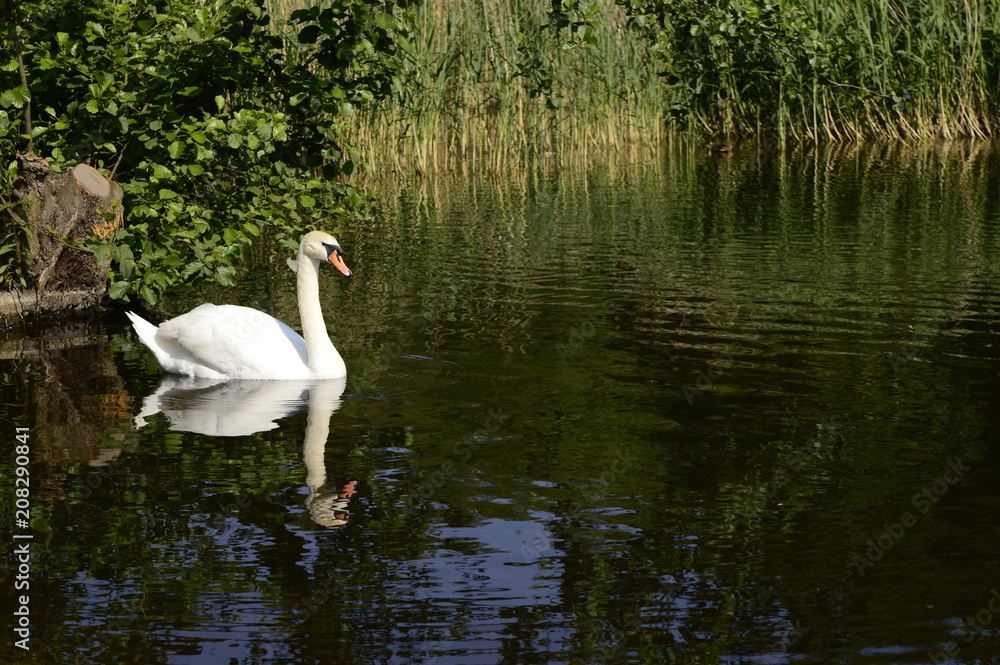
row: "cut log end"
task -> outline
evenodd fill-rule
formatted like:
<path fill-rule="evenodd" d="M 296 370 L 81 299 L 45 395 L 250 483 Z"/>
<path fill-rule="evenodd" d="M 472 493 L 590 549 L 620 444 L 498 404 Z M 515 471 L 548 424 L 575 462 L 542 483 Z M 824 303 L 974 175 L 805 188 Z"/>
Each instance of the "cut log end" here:
<path fill-rule="evenodd" d="M 81 163 L 74 167 L 73 172 L 73 176 L 77 184 L 85 195 L 89 195 L 104 199 L 110 195 L 111 191 L 111 184 L 102 174 L 92 167 Z"/>

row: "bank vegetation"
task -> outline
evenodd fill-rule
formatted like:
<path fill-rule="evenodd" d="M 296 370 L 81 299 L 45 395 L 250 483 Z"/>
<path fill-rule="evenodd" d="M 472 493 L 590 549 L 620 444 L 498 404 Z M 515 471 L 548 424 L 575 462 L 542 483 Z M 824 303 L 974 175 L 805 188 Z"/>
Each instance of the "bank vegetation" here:
<path fill-rule="evenodd" d="M 571 149 L 604 149 L 685 136 L 724 141 L 765 134 L 786 141 L 988 137 L 998 129 L 1000 79 L 1000 0 L 852 0 L 845 2 L 826 0 L 481 0 L 474 2 L 446 0 L 420 5 L 404 70 L 406 85 L 399 94 L 361 112 L 351 135 L 377 165 L 430 170 L 473 162 L 498 165 L 517 157 Z M 273 11 L 280 16 L 303 0 L 272 0 Z"/>
<path fill-rule="evenodd" d="M 25 250 L 26 225 L 23 202 L 12 199 L 18 154 L 38 154 L 56 174 L 87 163 L 124 189 L 125 223 L 108 238 L 92 239 L 79 248 L 111 262 L 109 296 L 155 303 L 171 285 L 206 280 L 229 283 L 244 247 L 270 228 L 290 246 L 297 231 L 319 219 L 362 220 L 368 201 L 358 175 L 441 171 L 462 168 L 521 169 L 527 160 L 554 159 L 585 164 L 609 150 L 691 141 L 722 146 L 752 136 L 780 144 L 881 139 L 987 138 L 1000 127 L 1000 0 L 497 0 L 416 2 L 411 0 L 0 0 L 0 177 L 0 286 L 38 289 L 38 259 Z"/>

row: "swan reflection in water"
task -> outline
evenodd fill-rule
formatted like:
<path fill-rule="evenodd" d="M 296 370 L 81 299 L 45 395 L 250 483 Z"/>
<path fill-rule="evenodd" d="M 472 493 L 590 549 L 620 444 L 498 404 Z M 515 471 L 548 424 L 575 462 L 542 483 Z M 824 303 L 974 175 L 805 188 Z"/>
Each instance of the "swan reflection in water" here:
<path fill-rule="evenodd" d="M 326 486 L 325 447 L 329 434 L 331 416 L 340 406 L 347 379 L 287 381 L 226 380 L 194 378 L 165 373 L 155 392 L 144 399 L 142 410 L 135 419 L 136 428 L 144 426 L 148 417 L 161 412 L 174 429 L 212 436 L 245 436 L 278 428 L 277 421 L 307 408 L 308 412 L 303 451 L 309 495 L 305 503 L 313 520 L 319 525 L 330 528 L 342 527 L 349 518 L 348 504 L 355 491 L 356 481 L 349 482 L 338 492 Z"/>

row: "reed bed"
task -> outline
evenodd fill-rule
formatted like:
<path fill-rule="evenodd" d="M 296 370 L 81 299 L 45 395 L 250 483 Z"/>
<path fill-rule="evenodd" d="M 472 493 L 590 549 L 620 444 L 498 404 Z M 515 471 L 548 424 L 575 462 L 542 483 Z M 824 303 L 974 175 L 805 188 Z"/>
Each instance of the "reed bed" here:
<path fill-rule="evenodd" d="M 383 108 L 369 109 L 358 125 L 357 143 L 367 145 L 382 168 L 413 166 L 421 170 L 453 169 L 470 163 L 495 169 L 523 157 L 536 157 L 569 149 L 580 151 L 648 140 L 661 134 L 660 98 L 656 93 L 655 61 L 642 43 L 628 36 L 625 13 L 609 0 L 601 0 L 602 25 L 594 46 L 561 49 L 552 30 L 541 30 L 548 22 L 548 4 L 537 0 L 480 0 L 470 3 L 446 2 L 427 4 L 419 14 L 412 77 L 404 95 Z"/>
<path fill-rule="evenodd" d="M 767 134 L 781 141 L 990 137 L 998 128 L 1000 73 L 1000 0 L 845 0 L 771 0 L 770 4 L 731 0 L 648 0 L 630 14 L 614 0 L 597 0 L 599 25 L 593 45 L 564 48 L 568 35 L 550 27 L 548 0 L 438 0 L 419 7 L 404 90 L 395 98 L 363 110 L 352 127 L 351 139 L 380 170 L 433 171 L 470 167 L 498 169 L 555 153 L 586 159 L 589 153 L 660 141 L 679 132 L 726 143 L 745 136 Z M 279 19 L 307 0 L 272 0 Z"/>
<path fill-rule="evenodd" d="M 448 0 L 423 4 L 418 11 L 412 57 L 407 65 L 405 90 L 398 97 L 360 112 L 352 131 L 353 140 L 379 169 L 435 171 L 469 166 L 496 168 L 514 162 L 572 148 L 577 152 L 657 139 L 662 134 L 662 90 L 658 90 L 657 63 L 644 43 L 629 34 L 626 13 L 611 0 L 599 0 L 601 21 L 594 46 L 560 49 L 560 39 L 568 41 L 568 32 L 556 36 L 548 26 L 550 3 L 540 0 L 479 0 L 467 3 Z M 275 1 L 274 13 L 285 16 L 298 4 L 295 0 Z M 550 93 L 535 93 L 541 87 Z"/>
<path fill-rule="evenodd" d="M 799 61 L 785 83 L 794 92 L 788 104 L 788 126 L 793 134 L 815 139 L 891 138 L 895 139 L 981 137 L 992 135 L 998 127 L 997 89 L 1000 58 L 1000 0 L 929 0 L 919 3 L 902 0 L 854 0 L 840 4 L 823 0 L 795 0 L 807 28 L 799 31 L 799 54 L 823 59 L 819 66 Z"/>

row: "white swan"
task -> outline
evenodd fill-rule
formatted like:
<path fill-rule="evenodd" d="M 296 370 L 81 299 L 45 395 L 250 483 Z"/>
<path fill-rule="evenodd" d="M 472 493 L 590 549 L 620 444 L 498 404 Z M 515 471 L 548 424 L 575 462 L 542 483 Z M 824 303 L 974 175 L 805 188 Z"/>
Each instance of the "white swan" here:
<path fill-rule="evenodd" d="M 167 372 L 199 378 L 218 379 L 300 380 L 332 379 L 346 377 L 346 368 L 343 360 L 329 338 L 320 306 L 318 280 L 321 262 L 330 262 L 347 277 L 352 274 L 342 259 L 343 251 L 335 238 L 323 232 L 313 231 L 302 237 L 296 263 L 298 303 L 304 338 L 278 319 L 257 310 L 243 306 L 203 304 L 189 312 L 169 320 L 157 327 L 132 312 L 127 313 L 140 340 L 152 350 L 160 366 Z"/>

